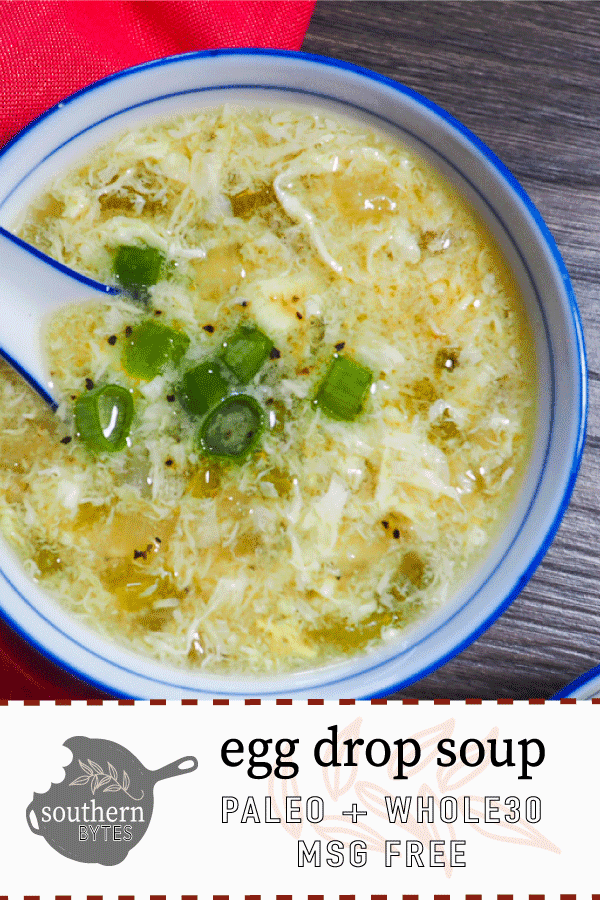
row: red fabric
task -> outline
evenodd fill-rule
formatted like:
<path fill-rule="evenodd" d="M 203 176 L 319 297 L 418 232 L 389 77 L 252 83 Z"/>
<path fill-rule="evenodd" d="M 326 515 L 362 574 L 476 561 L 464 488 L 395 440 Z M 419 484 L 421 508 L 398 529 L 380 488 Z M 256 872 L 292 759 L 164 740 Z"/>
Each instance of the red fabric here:
<path fill-rule="evenodd" d="M 276 0 L 207 0 L 170 0 L 73 0 L 66 2 L 59 0 L 0 0 L 0 146 L 18 130 L 53 104 L 78 89 L 117 70 L 155 58 L 201 49 L 224 47 L 262 47 L 300 49 L 315 2 L 280 2 Z"/>
<path fill-rule="evenodd" d="M 213 0 L 192 2 L 188 0 L 119 0 L 49 0 L 0 0 L 0 147 L 30 121 L 62 98 L 111 72 L 155 58 L 196 50 L 225 47 L 265 47 L 287 49 L 300 49 L 315 2 L 280 2 L 276 0 Z M 47 661 L 4 624 L 0 622 L 0 699 L 77 699 L 103 696 Z"/>

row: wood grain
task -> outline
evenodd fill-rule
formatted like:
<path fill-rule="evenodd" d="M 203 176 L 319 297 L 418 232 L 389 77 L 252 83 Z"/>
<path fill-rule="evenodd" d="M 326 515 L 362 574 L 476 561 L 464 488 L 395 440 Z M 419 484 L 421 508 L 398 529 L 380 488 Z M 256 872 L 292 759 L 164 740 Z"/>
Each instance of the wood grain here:
<path fill-rule="evenodd" d="M 590 395 L 587 446 L 572 500 L 554 543 L 533 578 L 507 612 L 476 642 L 442 668 L 394 696 L 401 697 L 546 698 L 600 661 L 600 306 L 598 302 L 600 272 L 600 4 L 594 2 L 480 2 L 345 2 L 318 0 L 302 50 L 347 60 L 394 78 L 438 103 L 481 137 L 519 179 L 551 229 L 571 276 L 582 316 L 588 352 Z"/>

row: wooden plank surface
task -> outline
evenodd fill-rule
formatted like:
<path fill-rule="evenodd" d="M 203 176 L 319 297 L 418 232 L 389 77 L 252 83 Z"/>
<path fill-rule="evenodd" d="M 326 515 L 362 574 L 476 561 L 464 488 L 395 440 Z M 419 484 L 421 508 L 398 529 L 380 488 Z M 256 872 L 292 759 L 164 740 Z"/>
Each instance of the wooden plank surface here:
<path fill-rule="evenodd" d="M 570 273 L 582 315 L 588 354 L 590 393 L 587 448 L 571 504 L 552 547 L 529 584 L 507 612 L 465 652 L 396 697 L 546 698 L 600 661 L 600 303 L 600 29 L 600 4 L 595 2 L 504 2 L 473 0 L 462 2 L 346 2 L 318 0 L 302 50 L 347 60 L 394 78 L 430 98 L 466 124 L 499 156 L 524 186 L 552 231 Z"/>

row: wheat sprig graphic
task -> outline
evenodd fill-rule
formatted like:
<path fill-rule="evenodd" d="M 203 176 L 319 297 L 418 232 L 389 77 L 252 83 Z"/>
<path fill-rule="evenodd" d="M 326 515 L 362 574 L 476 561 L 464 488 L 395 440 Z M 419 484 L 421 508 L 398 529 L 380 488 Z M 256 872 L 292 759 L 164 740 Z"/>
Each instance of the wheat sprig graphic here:
<path fill-rule="evenodd" d="M 75 786 L 87 784 L 91 781 L 91 791 L 94 795 L 98 789 L 103 787 L 103 792 L 107 792 L 122 791 L 133 800 L 137 802 L 143 798 L 144 792 L 142 791 L 141 796 L 137 798 L 129 793 L 130 779 L 127 773 L 123 771 L 122 784 L 119 780 L 117 771 L 113 765 L 109 762 L 107 763 L 108 769 L 108 774 L 103 771 L 102 767 L 95 762 L 89 759 L 87 760 L 88 766 L 80 758 L 78 762 L 85 774 L 70 782 L 70 786 Z"/>

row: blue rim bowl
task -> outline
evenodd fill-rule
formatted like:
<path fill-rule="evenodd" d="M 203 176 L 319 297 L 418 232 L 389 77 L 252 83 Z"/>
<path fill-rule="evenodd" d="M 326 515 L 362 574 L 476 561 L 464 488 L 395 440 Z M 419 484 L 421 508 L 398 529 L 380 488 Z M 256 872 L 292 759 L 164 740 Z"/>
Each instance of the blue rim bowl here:
<path fill-rule="evenodd" d="M 587 405 L 586 356 L 580 318 L 568 273 L 548 228 L 522 187 L 489 148 L 452 116 L 412 90 L 385 77 L 345 62 L 296 52 L 252 49 L 199 52 L 158 60 L 117 73 L 67 98 L 25 128 L 0 153 L 0 225 L 9 228 L 49 179 L 116 134 L 145 121 L 183 111 L 230 102 L 238 104 L 297 104 L 326 107 L 395 135 L 442 171 L 485 220 L 520 285 L 534 335 L 538 386 L 538 411 L 531 459 L 518 496 L 503 529 L 473 573 L 442 608 L 399 639 L 363 656 L 308 671 L 270 677 L 211 675 L 163 666 L 106 641 L 80 625 L 27 579 L 9 547 L 0 545 L 0 612 L 7 622 L 44 654 L 89 683 L 115 694 L 141 698 L 284 697 L 363 698 L 384 696 L 413 683 L 458 654 L 488 628 L 521 591 L 549 547 L 568 504 L 580 463 L 585 437 Z"/>
<path fill-rule="evenodd" d="M 600 696 L 600 664 L 574 680 L 554 695 L 551 699 L 558 700 L 570 698 L 572 699 L 587 700 Z"/>

